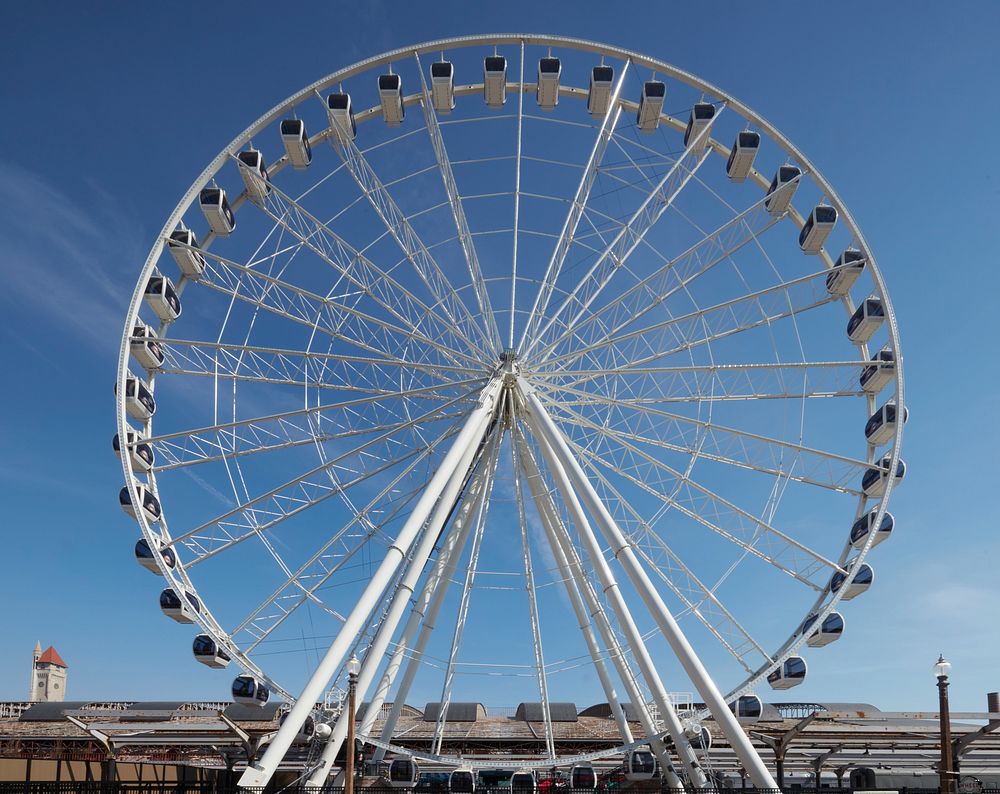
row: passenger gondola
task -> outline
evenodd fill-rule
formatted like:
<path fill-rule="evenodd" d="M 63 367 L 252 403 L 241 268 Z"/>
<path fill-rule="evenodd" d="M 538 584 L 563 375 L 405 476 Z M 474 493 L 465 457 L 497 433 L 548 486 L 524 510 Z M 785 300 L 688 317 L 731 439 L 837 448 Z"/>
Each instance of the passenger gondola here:
<path fill-rule="evenodd" d="M 159 599 L 160 608 L 163 613 L 177 622 L 187 624 L 195 623 L 194 616 L 200 613 L 201 609 L 200 602 L 196 596 L 189 592 L 185 592 L 183 601 L 173 588 L 166 588 L 161 593 Z"/>
<path fill-rule="evenodd" d="M 455 108 L 454 87 L 454 65 L 450 62 L 442 60 L 431 64 L 430 70 L 431 80 L 431 93 L 434 109 L 440 114 L 447 115 Z"/>
<path fill-rule="evenodd" d="M 144 473 L 149 472 L 155 463 L 155 456 L 151 446 L 145 442 L 144 436 L 139 432 L 129 427 L 126 431 L 125 447 L 128 451 L 130 461 L 133 468 Z M 120 459 L 122 455 L 122 445 L 120 437 L 116 432 L 113 438 L 113 450 Z"/>
<path fill-rule="evenodd" d="M 193 639 L 192 652 L 197 661 L 213 669 L 224 669 L 232 659 L 228 654 L 209 634 L 199 634 Z"/>
<path fill-rule="evenodd" d="M 154 415 L 156 410 L 156 404 L 152 393 L 144 381 L 129 372 L 125 384 L 125 405 L 127 413 L 134 419 L 144 422 Z M 118 387 L 116 382 L 115 391 L 117 396 Z"/>
<path fill-rule="evenodd" d="M 773 689 L 780 690 L 789 689 L 799 685 L 806 679 L 807 667 L 805 660 L 799 656 L 790 656 L 786 660 L 767 676 L 768 682 Z"/>
<path fill-rule="evenodd" d="M 753 168 L 753 164 L 759 150 L 761 138 L 759 133 L 747 130 L 738 133 L 727 161 L 726 172 L 730 180 L 735 183 L 743 183 Z"/>
<path fill-rule="evenodd" d="M 144 293 L 145 300 L 160 320 L 164 322 L 172 322 L 180 316 L 182 309 L 179 297 L 173 284 L 169 278 L 155 273 L 148 281 Z"/>
<path fill-rule="evenodd" d="M 869 443 L 876 445 L 884 444 L 894 437 L 897 424 L 897 409 L 894 401 L 889 401 L 882 406 L 870 417 L 865 426 L 865 436 Z M 908 419 L 908 409 L 904 407 L 902 414 L 902 421 L 904 426 Z"/>
<path fill-rule="evenodd" d="M 851 600 L 865 592 L 873 584 L 874 578 L 873 568 L 869 564 L 865 563 L 859 566 L 856 573 L 852 573 L 853 566 L 849 564 L 846 568 L 847 573 L 838 571 L 831 577 L 830 586 L 830 591 L 835 594 L 843 590 L 842 600 Z"/>
<path fill-rule="evenodd" d="M 135 487 L 143 515 L 149 523 L 158 523 L 162 516 L 161 506 L 159 500 L 145 484 L 136 482 Z M 119 503 L 125 513 L 138 521 L 138 514 L 134 505 L 128 487 L 123 487 L 119 493 Z"/>
<path fill-rule="evenodd" d="M 537 72 L 536 100 L 539 107 L 545 111 L 552 111 L 558 103 L 561 71 L 561 64 L 560 59 L 553 57 L 544 57 L 539 60 Z"/>
<path fill-rule="evenodd" d="M 856 344 L 863 344 L 869 341 L 885 320 L 884 306 L 879 296 L 870 296 L 861 302 L 850 319 L 847 326 L 847 337 Z"/>
<path fill-rule="evenodd" d="M 537 789 L 537 784 L 534 772 L 529 769 L 522 769 L 513 773 L 510 779 L 510 790 L 519 794 L 534 794 Z"/>
<path fill-rule="evenodd" d="M 231 691 L 234 702 L 244 705 L 261 707 L 269 701 L 269 690 L 267 686 L 253 675 L 244 674 L 236 677 L 232 683 Z"/>
<path fill-rule="evenodd" d="M 449 791 L 455 794 L 473 794 L 476 787 L 476 774 L 472 769 L 460 768 L 452 771 L 449 776 L 448 787 Z"/>
<path fill-rule="evenodd" d="M 497 109 L 503 107 L 506 101 L 506 80 L 507 66 L 506 57 L 495 55 L 486 57 L 484 61 L 484 97 L 487 107 Z"/>
<path fill-rule="evenodd" d="M 140 565 L 153 573 L 158 574 L 162 573 L 156 561 L 155 556 L 148 542 L 145 538 L 140 538 L 136 543 L 134 549 L 135 558 Z M 176 557 L 171 547 L 160 545 L 160 556 L 166 566 L 172 570 L 176 564 Z"/>
<path fill-rule="evenodd" d="M 172 232 L 167 241 L 167 246 L 183 275 L 195 280 L 201 277 L 206 267 L 206 260 L 200 252 L 194 232 L 185 228 L 179 228 Z"/>
<path fill-rule="evenodd" d="M 211 229 L 218 235 L 227 236 L 235 229 L 236 221 L 224 189 L 216 187 L 208 187 L 201 190 L 199 200 L 202 211 Z"/>
<path fill-rule="evenodd" d="M 571 789 L 578 790 L 594 790 L 597 786 L 597 776 L 593 766 L 589 763 L 581 763 L 573 766 L 570 771 L 569 782 Z"/>
<path fill-rule="evenodd" d="M 306 744 L 310 742 L 315 735 L 316 725 L 314 718 L 309 714 L 302 724 L 292 741 L 295 744 Z M 288 712 L 285 712 L 279 719 L 279 727 L 284 723 L 288 716 Z"/>
<path fill-rule="evenodd" d="M 249 200 L 257 204 L 261 204 L 266 196 L 272 191 L 269 182 L 269 176 L 262 153 L 253 148 L 239 152 L 237 157 L 240 164 L 239 169 Z"/>
<path fill-rule="evenodd" d="M 809 254 L 816 254 L 821 251 L 826 240 L 836 224 L 838 216 L 837 211 L 832 205 L 820 204 L 815 207 L 803 224 L 799 237 L 799 244 L 802 251 Z"/>
<path fill-rule="evenodd" d="M 742 724 L 749 724 L 757 722 L 760 718 L 762 714 L 763 706 L 761 699 L 755 695 L 742 695 L 735 701 L 729 704 L 729 709 L 733 712 L 737 719 Z"/>
<path fill-rule="evenodd" d="M 378 76 L 378 89 L 383 119 L 390 127 L 398 127 L 405 118 L 405 106 L 403 100 L 403 94 L 401 76 L 392 72 Z"/>
<path fill-rule="evenodd" d="M 311 146 L 304 122 L 301 118 L 283 119 L 280 125 L 280 132 L 283 145 L 285 149 L 288 161 L 294 168 L 300 170 L 304 169 L 310 164 L 312 157 Z"/>
<path fill-rule="evenodd" d="M 625 756 L 625 776 L 627 780 L 635 782 L 653 779 L 657 775 L 658 769 L 657 759 L 649 749 L 634 749 L 627 752 Z"/>
<path fill-rule="evenodd" d="M 613 67 L 602 65 L 593 67 L 588 92 L 587 109 L 591 116 L 597 118 L 603 118 L 607 113 L 610 106 L 614 73 Z"/>
<path fill-rule="evenodd" d="M 799 184 L 801 171 L 797 166 L 783 165 L 778 168 L 766 194 L 765 207 L 772 216 L 782 215 L 787 211 Z"/>
<path fill-rule="evenodd" d="M 866 264 L 865 258 L 861 251 L 855 248 L 847 248 L 841 254 L 836 261 L 833 268 L 826 278 L 826 289 L 832 295 L 841 296 L 846 295 L 863 271 Z"/>
<path fill-rule="evenodd" d="M 695 144 L 702 132 L 710 125 L 716 114 L 716 108 L 711 102 L 697 102 L 692 108 L 684 135 L 684 147 L 694 149 Z M 710 137 L 705 136 L 697 146 L 697 150 L 704 149 Z"/>
<path fill-rule="evenodd" d="M 419 768 L 413 759 L 401 757 L 392 760 L 389 766 L 388 780 L 391 787 L 398 788 L 413 788 L 419 778 Z"/>
<path fill-rule="evenodd" d="M 877 393 L 895 377 L 895 359 L 894 352 L 887 344 L 877 352 L 871 359 L 872 363 L 864 367 L 859 378 L 860 387 L 867 393 Z"/>
<path fill-rule="evenodd" d="M 355 140 L 357 132 L 356 121 L 350 94 L 342 92 L 327 95 L 327 110 L 332 130 L 343 139 Z"/>
<path fill-rule="evenodd" d="M 863 476 L 861 485 L 864 493 L 870 497 L 880 497 L 884 494 L 889 475 L 891 456 L 884 456 L 879 463 L 877 468 L 869 468 Z M 906 468 L 904 461 L 900 459 L 896 467 L 894 487 L 898 486 L 905 476 Z"/>
<path fill-rule="evenodd" d="M 856 549 L 861 549 L 866 541 L 877 516 L 877 509 L 873 509 L 861 517 L 853 525 L 849 537 L 850 544 Z M 872 544 L 873 548 L 888 539 L 894 529 L 894 517 L 890 512 L 886 511 L 879 526 Z"/>
<path fill-rule="evenodd" d="M 838 640 L 842 636 L 845 626 L 845 622 L 843 616 L 838 612 L 832 612 L 827 615 L 819 626 L 812 630 L 807 639 L 807 644 L 811 647 L 822 647 Z"/>
<path fill-rule="evenodd" d="M 139 364 L 149 371 L 159 368 L 163 363 L 164 355 L 161 344 L 157 340 L 157 335 L 153 329 L 141 322 L 137 322 L 133 329 L 130 345 L 130 352 Z"/>
<path fill-rule="evenodd" d="M 636 123 L 639 130 L 645 133 L 650 133 L 657 129 L 665 97 L 666 85 L 661 81 L 651 80 L 644 83 L 637 112 Z"/>
<path fill-rule="evenodd" d="M 700 726 L 692 732 L 688 737 L 692 748 L 696 750 L 707 751 L 711 749 L 712 745 L 712 735 L 709 729 L 705 726 Z"/>

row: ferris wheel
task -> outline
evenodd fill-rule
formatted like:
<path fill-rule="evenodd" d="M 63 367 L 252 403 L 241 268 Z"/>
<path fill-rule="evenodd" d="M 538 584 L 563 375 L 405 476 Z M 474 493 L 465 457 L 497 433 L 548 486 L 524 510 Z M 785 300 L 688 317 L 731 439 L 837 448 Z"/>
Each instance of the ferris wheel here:
<path fill-rule="evenodd" d="M 587 686 L 609 705 L 626 751 L 647 742 L 671 783 L 705 784 L 696 736 L 677 714 L 669 691 L 694 689 L 759 787 L 775 785 L 737 722 L 762 690 L 795 687 L 807 677 L 807 655 L 844 634 L 841 603 L 862 595 L 875 580 L 869 553 L 893 532 L 888 497 L 906 472 L 899 452 L 906 413 L 896 317 L 873 255 L 842 201 L 805 156 L 761 116 L 718 88 L 659 60 L 620 48 L 556 36 L 516 34 L 452 38 L 397 50 L 349 66 L 300 90 L 253 122 L 209 164 L 170 214 L 141 271 L 125 322 L 118 364 L 116 448 L 126 477 L 119 502 L 141 527 L 136 559 L 164 579 L 160 609 L 179 623 L 197 624 L 193 656 L 211 668 L 239 667 L 233 698 L 250 704 L 281 697 L 292 705 L 280 731 L 241 783 L 264 785 L 319 703 L 331 705 L 308 779 L 322 784 L 344 739 L 347 719 L 336 716 L 351 656 L 360 659 L 357 690 L 369 703 L 358 732 L 386 751 L 407 696 L 439 703 L 434 750 L 441 757 L 446 706 L 486 689 L 540 703 L 547 750 L 537 766 L 557 760 L 549 705 Z"/>

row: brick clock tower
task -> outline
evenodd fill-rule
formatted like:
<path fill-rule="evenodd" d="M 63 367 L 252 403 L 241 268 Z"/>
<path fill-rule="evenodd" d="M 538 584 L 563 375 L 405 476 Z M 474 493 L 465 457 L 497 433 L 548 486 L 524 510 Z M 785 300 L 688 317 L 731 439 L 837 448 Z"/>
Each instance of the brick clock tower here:
<path fill-rule="evenodd" d="M 29 701 L 36 702 L 63 701 L 65 697 L 68 667 L 53 646 L 49 646 L 43 653 L 40 643 L 36 643 L 33 655 Z"/>

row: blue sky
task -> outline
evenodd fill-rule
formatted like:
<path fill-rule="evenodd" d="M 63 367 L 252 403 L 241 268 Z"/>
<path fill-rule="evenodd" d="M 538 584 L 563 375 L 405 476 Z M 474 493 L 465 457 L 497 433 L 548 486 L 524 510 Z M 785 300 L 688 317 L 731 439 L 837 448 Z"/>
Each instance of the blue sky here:
<path fill-rule="evenodd" d="M 7 385 L 1 394 L 0 521 L 5 540 L 0 699 L 23 699 L 34 640 L 55 644 L 69 665 L 72 698 L 223 697 L 229 681 L 191 662 L 188 632 L 165 622 L 155 605 L 155 582 L 130 559 L 134 532 L 115 504 L 122 473 L 110 449 L 114 420 L 111 392 L 121 321 L 141 263 L 167 213 L 208 161 L 251 120 L 299 87 L 358 59 L 409 43 L 465 33 L 526 30 L 602 40 L 661 58 L 717 84 L 759 111 L 808 153 L 846 201 L 879 259 L 902 329 L 911 416 L 904 447 L 909 473 L 892 506 L 899 528 L 890 545 L 879 549 L 878 586 L 848 607 L 849 630 L 792 698 L 871 702 L 884 708 L 933 707 L 931 665 L 941 651 L 954 663 L 952 705 L 964 710 L 985 708 L 985 693 L 1000 686 L 996 668 L 1000 639 L 992 627 L 998 608 L 995 459 L 998 431 L 990 410 L 998 376 L 992 345 L 1000 330 L 995 309 L 998 178 L 993 142 L 1000 120 L 994 35 L 1000 16 L 995 3 L 969 3 L 950 15 L 939 4 L 839 3 L 818 14 L 799 3 L 768 3 L 746 19 L 729 3 L 619 5 L 580 3 L 564 8 L 508 2 L 492 10 L 444 1 L 423 14 L 412 4 L 297 4 L 298 18 L 266 4 L 138 6 L 36 4 L 11 15 L 0 51 L 0 67 L 8 77 L 0 88 L 9 121 L 0 128 L 0 235 L 4 251 L 1 337 Z"/>

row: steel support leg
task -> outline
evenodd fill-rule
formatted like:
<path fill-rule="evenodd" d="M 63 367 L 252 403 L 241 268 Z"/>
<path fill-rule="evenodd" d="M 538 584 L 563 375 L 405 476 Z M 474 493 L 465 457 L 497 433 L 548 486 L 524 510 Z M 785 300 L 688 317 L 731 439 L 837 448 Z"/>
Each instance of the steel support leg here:
<path fill-rule="evenodd" d="M 623 568 L 679 660 L 757 788 L 776 788 L 775 782 L 747 736 L 726 704 L 721 693 L 681 630 L 638 560 L 633 550 L 571 452 L 564 438 L 531 388 L 524 380 L 519 378 L 519 384 L 528 403 L 529 415 L 568 472 L 591 514 L 594 518 Z"/>
<path fill-rule="evenodd" d="M 264 787 L 268 783 L 298 732 L 346 655 L 371 610 L 376 606 L 384 591 L 407 555 L 409 550 L 459 463 L 470 447 L 477 446 L 493 413 L 502 381 L 494 378 L 481 393 L 478 405 L 472 412 L 392 545 L 336 637 L 265 752 L 256 764 L 247 768 L 239 782 L 240 787 Z"/>

